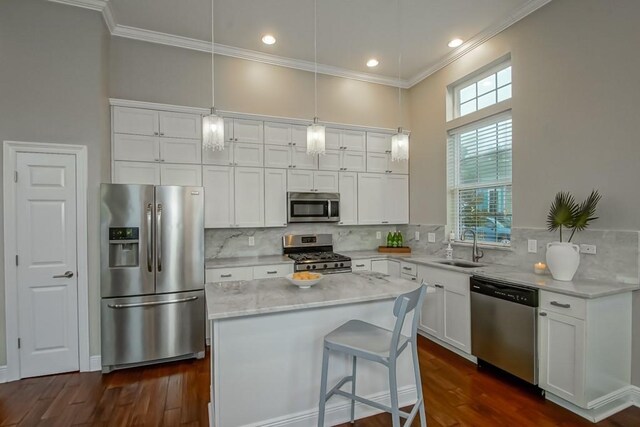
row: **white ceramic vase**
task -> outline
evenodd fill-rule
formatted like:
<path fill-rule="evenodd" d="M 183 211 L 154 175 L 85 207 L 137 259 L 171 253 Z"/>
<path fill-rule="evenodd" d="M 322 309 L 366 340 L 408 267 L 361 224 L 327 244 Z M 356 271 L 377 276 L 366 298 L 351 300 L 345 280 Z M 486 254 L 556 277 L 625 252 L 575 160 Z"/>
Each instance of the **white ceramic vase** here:
<path fill-rule="evenodd" d="M 573 278 L 577 270 L 580 263 L 580 251 L 579 246 L 571 243 L 559 242 L 552 242 L 547 244 L 546 258 L 548 268 L 553 278 L 560 281 L 571 281 Z"/>

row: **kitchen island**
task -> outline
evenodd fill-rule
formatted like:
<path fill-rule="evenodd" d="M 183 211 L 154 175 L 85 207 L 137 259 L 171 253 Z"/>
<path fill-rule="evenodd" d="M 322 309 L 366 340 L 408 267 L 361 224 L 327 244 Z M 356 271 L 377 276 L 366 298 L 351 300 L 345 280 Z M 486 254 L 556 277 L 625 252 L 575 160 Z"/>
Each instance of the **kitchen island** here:
<path fill-rule="evenodd" d="M 414 282 L 370 272 L 326 275 L 321 282 L 309 289 L 299 289 L 284 278 L 263 279 L 220 283 L 208 283 L 206 287 L 207 311 L 211 337 L 211 388 L 210 425 L 217 427 L 256 426 L 316 426 L 317 420 L 323 340 L 325 335 L 348 320 L 361 319 L 392 330 L 395 320 L 392 311 L 394 299 L 400 294 L 414 290 L 418 285 Z M 358 363 L 357 394 L 387 405 L 390 403 L 387 371 L 384 367 L 364 361 Z M 405 406 L 416 402 L 416 392 L 410 352 L 404 352 L 398 360 L 398 381 L 400 406 Z M 326 425 L 334 425 L 349 420 L 349 401 L 335 396 L 327 404 Z M 334 384 L 351 370 L 346 356 L 332 355 L 329 364 L 329 384 Z M 377 413 L 376 409 L 356 404 L 356 419 Z M 406 318 L 403 333 L 409 334 L 411 318 Z"/>

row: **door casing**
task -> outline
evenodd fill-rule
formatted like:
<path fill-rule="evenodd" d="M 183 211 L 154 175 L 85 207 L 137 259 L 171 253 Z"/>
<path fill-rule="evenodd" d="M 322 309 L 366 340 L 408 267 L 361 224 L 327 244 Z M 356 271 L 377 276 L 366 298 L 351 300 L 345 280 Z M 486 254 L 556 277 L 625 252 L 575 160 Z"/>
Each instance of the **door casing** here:
<path fill-rule="evenodd" d="M 76 159 L 76 186 L 77 196 L 76 203 L 77 233 L 78 317 L 79 359 L 80 371 L 91 371 L 89 347 L 89 304 L 88 281 L 88 264 L 87 253 L 88 249 L 87 204 L 87 147 L 79 145 L 10 141 L 3 141 L 3 185 L 4 219 L 4 277 L 5 285 L 6 347 L 7 358 L 6 381 L 20 380 L 20 365 L 18 343 L 18 296 L 17 271 L 15 259 L 17 251 L 16 216 L 16 194 L 15 169 L 17 153 L 67 154 L 74 155 Z"/>

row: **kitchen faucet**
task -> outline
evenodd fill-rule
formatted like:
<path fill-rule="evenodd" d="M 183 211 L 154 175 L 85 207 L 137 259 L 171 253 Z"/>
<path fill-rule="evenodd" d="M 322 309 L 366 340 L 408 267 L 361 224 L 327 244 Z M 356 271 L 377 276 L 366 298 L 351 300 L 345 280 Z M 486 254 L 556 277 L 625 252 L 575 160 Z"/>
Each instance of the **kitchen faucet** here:
<path fill-rule="evenodd" d="M 471 229 L 464 229 L 461 234 L 461 240 L 463 241 L 465 240 L 465 236 L 467 232 L 471 232 L 473 237 L 472 257 L 472 261 L 477 263 L 484 255 L 483 251 L 478 249 L 477 242 L 477 235 L 475 231 Z"/>

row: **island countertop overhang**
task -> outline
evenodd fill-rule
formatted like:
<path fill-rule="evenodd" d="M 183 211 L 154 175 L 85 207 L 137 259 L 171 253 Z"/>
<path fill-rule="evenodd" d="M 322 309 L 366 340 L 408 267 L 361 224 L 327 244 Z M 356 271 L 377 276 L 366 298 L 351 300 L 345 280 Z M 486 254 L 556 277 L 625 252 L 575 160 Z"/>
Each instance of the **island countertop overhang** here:
<path fill-rule="evenodd" d="M 308 289 L 300 289 L 283 278 L 273 278 L 205 284 L 208 320 L 216 320 L 252 316 L 264 314 L 359 303 L 389 299 L 393 299 L 402 294 L 414 290 L 419 284 L 400 278 L 395 278 L 375 272 L 356 272 L 326 275 L 321 282 Z"/>

